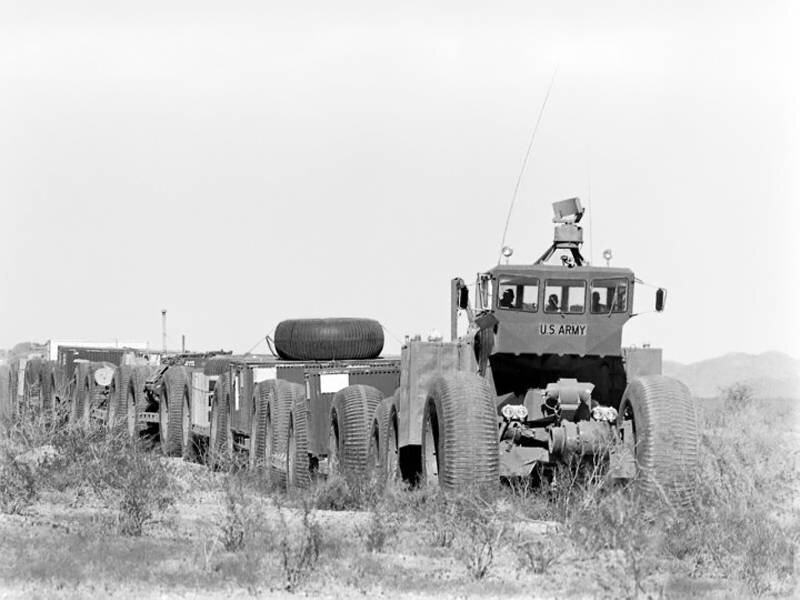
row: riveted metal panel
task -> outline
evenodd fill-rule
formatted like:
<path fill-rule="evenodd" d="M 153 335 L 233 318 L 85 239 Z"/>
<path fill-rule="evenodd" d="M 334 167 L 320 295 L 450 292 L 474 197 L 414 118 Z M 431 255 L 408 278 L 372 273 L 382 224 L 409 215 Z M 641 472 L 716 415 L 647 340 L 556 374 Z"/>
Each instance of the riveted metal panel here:
<path fill-rule="evenodd" d="M 307 395 L 309 413 L 308 417 L 309 429 L 309 453 L 318 456 L 328 454 L 329 418 L 330 407 L 335 393 L 323 393 L 321 389 L 321 381 L 320 372 L 308 374 L 305 382 Z"/>
<path fill-rule="evenodd" d="M 377 389 L 383 393 L 384 397 L 388 397 L 394 394 L 397 389 L 400 385 L 400 373 L 399 369 L 393 369 L 391 370 L 382 370 L 356 371 L 352 372 L 350 376 L 350 385 L 365 385 L 373 387 Z"/>
<path fill-rule="evenodd" d="M 233 430 L 239 433 L 249 435 L 251 431 L 251 423 L 254 411 L 253 394 L 253 369 L 247 366 L 232 368 L 231 411 L 232 418 L 231 422 L 231 426 Z"/>
<path fill-rule="evenodd" d="M 305 378 L 306 372 L 305 365 L 289 363 L 287 364 L 279 364 L 277 368 L 277 379 L 281 379 L 290 382 L 305 385 Z"/>
<path fill-rule="evenodd" d="M 210 423 L 211 396 L 218 376 L 206 376 L 200 371 L 196 371 L 192 373 L 192 384 L 191 388 L 192 408 L 191 412 L 193 425 L 208 428 Z"/>

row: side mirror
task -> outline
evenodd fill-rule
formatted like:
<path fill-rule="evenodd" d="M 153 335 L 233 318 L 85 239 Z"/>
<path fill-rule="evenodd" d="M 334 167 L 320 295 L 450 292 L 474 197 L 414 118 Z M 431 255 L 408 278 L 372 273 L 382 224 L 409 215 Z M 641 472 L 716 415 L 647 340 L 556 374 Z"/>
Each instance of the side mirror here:
<path fill-rule="evenodd" d="M 657 312 L 661 312 L 664 310 L 666 298 L 666 290 L 662 288 L 658 288 L 656 292 L 655 303 L 655 309 Z"/>
<path fill-rule="evenodd" d="M 459 288 L 458 293 L 458 307 L 463 310 L 468 308 L 469 304 L 469 293 L 468 288 L 465 286 Z"/>

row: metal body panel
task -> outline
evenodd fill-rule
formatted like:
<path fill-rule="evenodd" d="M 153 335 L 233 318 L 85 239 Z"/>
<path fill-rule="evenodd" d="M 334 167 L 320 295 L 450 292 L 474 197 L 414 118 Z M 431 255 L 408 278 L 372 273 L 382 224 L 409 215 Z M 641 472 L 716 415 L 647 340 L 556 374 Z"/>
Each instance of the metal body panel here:
<path fill-rule="evenodd" d="M 662 374 L 662 349 L 649 347 L 627 347 L 623 349 L 623 353 L 625 368 L 628 380 L 645 375 L 658 375 Z"/>
<path fill-rule="evenodd" d="M 253 391 L 253 372 L 252 368 L 245 366 L 232 366 L 230 371 L 231 391 L 231 426 L 232 430 L 238 433 L 249 435 L 251 430 L 251 423 L 254 416 Z"/>
<path fill-rule="evenodd" d="M 329 438 L 329 413 L 334 396 L 339 391 L 351 385 L 368 385 L 381 391 L 385 397 L 391 396 L 400 385 L 400 365 L 396 364 L 381 366 L 366 366 L 354 365 L 314 370 L 307 370 L 305 375 L 306 395 L 309 413 L 309 452 L 314 455 L 327 455 Z"/>
<path fill-rule="evenodd" d="M 547 385 L 563 378 L 575 378 L 580 381 L 594 384 L 593 398 L 601 404 L 615 406 L 619 404 L 627 382 L 625 370 L 621 356 L 582 356 L 549 354 L 545 355 L 525 354 L 493 354 L 490 359 L 492 380 L 498 395 L 513 393 L 522 398 L 529 389 L 545 389 Z"/>
<path fill-rule="evenodd" d="M 538 308 L 535 313 L 499 307 L 499 293 L 494 294 L 491 312 L 497 322 L 494 332 L 493 352 L 508 354 L 559 354 L 613 356 L 621 356 L 622 327 L 630 317 L 633 304 L 633 272 L 629 269 L 589 266 L 576 266 L 572 268 L 550 265 L 502 265 L 488 271 L 495 280 L 495 287 L 500 277 L 507 276 L 538 280 L 539 288 Z M 545 287 L 546 280 L 585 282 L 583 313 L 544 312 L 548 297 Z M 624 279 L 628 282 L 627 311 L 596 314 L 591 312 L 591 287 L 593 280 Z"/>
<path fill-rule="evenodd" d="M 145 353 L 149 350 L 147 342 L 137 341 L 122 341 L 118 340 L 110 341 L 90 341 L 75 339 L 51 339 L 45 344 L 48 358 L 53 361 L 57 361 L 59 357 L 59 352 L 61 348 L 69 349 L 82 348 L 105 349 L 118 349 L 132 351 L 136 351 L 139 353 Z"/>
<path fill-rule="evenodd" d="M 398 407 L 398 446 L 421 445 L 422 417 L 430 381 L 438 375 L 459 371 L 477 372 L 477 363 L 471 342 L 464 341 L 454 342 L 434 342 L 410 341 L 402 348 L 400 386 L 397 399 Z"/>
<path fill-rule="evenodd" d="M 74 374 L 75 366 L 77 360 L 85 360 L 91 362 L 107 362 L 119 367 L 123 362 L 125 355 L 134 351 L 123 348 L 102 348 L 74 347 L 58 346 L 58 366 L 64 374 L 65 380 L 69 381 Z"/>
<path fill-rule="evenodd" d="M 253 397 L 256 382 L 278 379 L 304 386 L 309 413 L 309 452 L 317 457 L 327 455 L 330 405 L 336 392 L 350 385 L 362 384 L 374 387 L 388 397 L 399 387 L 400 375 L 400 360 L 390 358 L 344 361 L 287 361 L 272 357 L 237 357 L 231 361 L 229 371 L 233 385 L 231 389 L 232 429 L 242 435 L 250 435 L 258 399 Z M 198 422 L 197 425 L 208 427 L 208 422 Z"/>
<path fill-rule="evenodd" d="M 211 396 L 218 376 L 206 376 L 200 371 L 193 371 L 191 379 L 191 413 L 192 425 L 197 427 L 208 428 L 210 424 Z"/>
<path fill-rule="evenodd" d="M 550 462 L 550 455 L 548 451 L 542 448 L 532 447 L 525 447 L 512 444 L 508 442 L 500 442 L 499 447 L 499 456 L 500 476 L 509 478 L 518 477 L 526 477 L 530 476 L 532 471 L 537 464 L 546 464 Z"/>

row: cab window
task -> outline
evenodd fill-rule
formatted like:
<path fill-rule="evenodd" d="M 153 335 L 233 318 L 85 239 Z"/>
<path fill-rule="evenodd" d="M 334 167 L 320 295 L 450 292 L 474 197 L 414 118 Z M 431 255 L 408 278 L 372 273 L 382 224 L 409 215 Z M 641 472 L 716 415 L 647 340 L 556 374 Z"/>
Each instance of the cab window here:
<path fill-rule="evenodd" d="M 549 313 L 567 313 L 576 314 L 583 313 L 585 309 L 585 297 L 586 283 L 582 281 L 568 280 L 546 280 L 545 285 L 544 304 L 544 312 Z"/>
<path fill-rule="evenodd" d="M 606 279 L 602 280 L 594 280 L 591 285 L 590 302 L 590 308 L 591 312 L 596 314 L 609 313 L 623 313 L 628 311 L 628 282 L 624 279 Z"/>
<path fill-rule="evenodd" d="M 477 288 L 478 292 L 476 302 L 476 308 L 479 310 L 486 310 L 491 308 L 493 304 L 494 286 L 494 281 L 490 275 L 486 274 L 479 274 L 477 284 Z"/>
<path fill-rule="evenodd" d="M 501 276 L 498 281 L 498 309 L 515 310 L 529 312 L 536 312 L 538 309 L 539 285 L 538 279 L 523 278 L 508 276 Z"/>

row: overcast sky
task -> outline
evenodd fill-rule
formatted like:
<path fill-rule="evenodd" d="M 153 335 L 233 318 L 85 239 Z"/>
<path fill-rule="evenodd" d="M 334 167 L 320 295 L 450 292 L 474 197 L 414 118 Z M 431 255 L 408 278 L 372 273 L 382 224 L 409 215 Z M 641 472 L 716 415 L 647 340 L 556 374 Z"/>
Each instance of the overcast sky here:
<path fill-rule="evenodd" d="M 613 265 L 631 267 L 640 279 L 669 288 L 667 312 L 636 317 L 626 326 L 625 343 L 661 345 L 667 358 L 687 362 L 735 351 L 781 350 L 800 357 L 798 310 L 800 163 L 798 3 L 786 2 L 595 2 L 389 3 L 140 1 L 134 2 L 0 2 L 0 348 L 31 339 L 63 338 L 147 340 L 160 347 L 160 308 L 168 308 L 170 344 L 177 348 L 184 333 L 191 348 L 248 350 L 282 318 L 366 315 L 379 319 L 395 336 L 448 328 L 449 279 L 458 275 L 470 280 L 496 262 L 508 206 L 532 128 L 556 65 L 557 74 L 518 197 L 507 241 L 515 249 L 514 262 L 532 262 L 549 246 L 552 234 L 550 202 L 578 195 L 589 205 L 586 252 L 599 264 L 603 248 L 613 248 Z"/>

